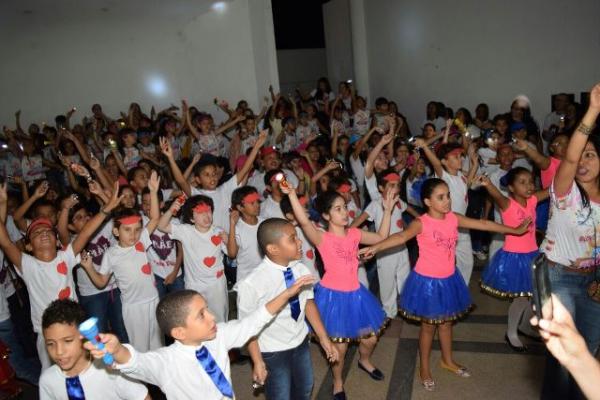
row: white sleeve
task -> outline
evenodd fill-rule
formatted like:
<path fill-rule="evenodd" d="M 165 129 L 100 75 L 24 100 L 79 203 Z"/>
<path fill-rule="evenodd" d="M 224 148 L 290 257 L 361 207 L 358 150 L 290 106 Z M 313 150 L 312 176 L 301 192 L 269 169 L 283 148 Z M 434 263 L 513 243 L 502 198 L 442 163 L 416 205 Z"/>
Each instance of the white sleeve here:
<path fill-rule="evenodd" d="M 185 227 L 181 224 L 173 224 L 173 221 L 171 221 L 171 232 L 169 235 L 171 239 L 176 240 L 183 242 L 185 237 Z"/>
<path fill-rule="evenodd" d="M 109 251 L 108 251 L 103 254 L 101 265 L 98 271 L 99 274 L 105 275 L 109 274 L 113 272 L 110 253 Z"/>
<path fill-rule="evenodd" d="M 129 377 L 143 381 L 161 387 L 162 379 L 166 377 L 164 370 L 167 363 L 163 356 L 158 351 L 152 351 L 144 353 L 139 353 L 130 344 L 123 344 L 130 353 L 131 357 L 127 363 L 123 364 L 114 364 L 114 368 L 118 370 Z"/>
<path fill-rule="evenodd" d="M 377 213 L 376 204 L 374 201 L 371 201 L 367 206 L 364 211 L 368 216 L 368 220 L 372 222 L 375 221 Z"/>
<path fill-rule="evenodd" d="M 242 318 L 246 317 L 254 312 L 259 308 L 260 304 L 260 299 L 259 295 L 256 290 L 247 280 L 243 280 L 237 285 L 238 301 L 238 318 L 242 319 Z"/>
<path fill-rule="evenodd" d="M 152 245 L 152 241 L 151 241 L 149 232 L 147 228 L 143 228 L 141 234 L 140 238 L 140 242 L 144 245 L 144 249 L 146 250 L 150 248 Z"/>
<path fill-rule="evenodd" d="M 267 323 L 268 323 L 275 317 L 267 311 L 266 306 L 261 306 L 246 317 L 238 320 L 234 320 L 227 323 L 219 324 L 219 328 L 223 329 L 224 333 L 224 342 L 227 349 L 235 348 L 243 346 L 248 340 L 259 333 Z"/>
<path fill-rule="evenodd" d="M 123 375 L 119 375 L 116 379 L 115 385 L 117 394 L 123 399 L 140 400 L 144 400 L 148 394 L 148 389 L 141 383 L 127 376 Z"/>
<path fill-rule="evenodd" d="M 71 270 L 80 262 L 80 259 L 79 255 L 76 256 L 73 251 L 72 245 L 70 243 L 65 250 L 62 253 L 65 260 L 68 268 Z"/>
<path fill-rule="evenodd" d="M 365 187 L 367 188 L 369 195 L 371 198 L 371 200 L 377 200 L 381 198 L 382 197 L 378 190 L 377 184 L 377 180 L 375 176 L 375 172 L 369 178 L 365 177 Z"/>

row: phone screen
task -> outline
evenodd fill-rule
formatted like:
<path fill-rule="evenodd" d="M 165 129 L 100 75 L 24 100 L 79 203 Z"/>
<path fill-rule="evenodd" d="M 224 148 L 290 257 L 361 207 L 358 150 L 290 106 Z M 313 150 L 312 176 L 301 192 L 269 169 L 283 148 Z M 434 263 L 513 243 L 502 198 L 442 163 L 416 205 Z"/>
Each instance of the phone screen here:
<path fill-rule="evenodd" d="M 534 259 L 532 268 L 533 286 L 533 295 L 536 315 L 538 319 L 542 319 L 551 320 L 553 316 L 553 308 L 551 296 L 551 286 L 549 278 L 548 264 L 546 261 L 544 254 L 540 254 Z"/>

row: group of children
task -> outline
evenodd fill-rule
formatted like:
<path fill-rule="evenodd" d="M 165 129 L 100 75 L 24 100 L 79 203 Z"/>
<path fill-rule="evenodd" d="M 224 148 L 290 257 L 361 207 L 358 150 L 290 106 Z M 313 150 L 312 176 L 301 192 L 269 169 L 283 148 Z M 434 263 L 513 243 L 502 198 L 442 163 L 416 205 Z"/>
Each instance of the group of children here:
<path fill-rule="evenodd" d="M 147 398 L 149 393 L 140 381 L 158 386 L 169 398 L 234 398 L 228 350 L 244 346 L 252 361 L 254 385 L 263 386 L 267 399 L 310 398 L 313 385 L 310 337 L 319 343 L 333 372 L 333 399 L 345 399 L 343 368 L 348 345 L 358 343 L 358 367 L 374 380 L 386 379 L 370 358 L 390 319 L 400 316 L 420 323 L 420 376 L 425 390 L 435 390 L 430 364 L 432 341 L 437 329 L 442 351 L 441 367 L 461 377 L 470 377 L 471 371 L 452 358 L 452 325 L 473 308 L 468 288 L 473 268 L 475 243 L 481 244 L 474 231 L 493 232 L 489 263 L 482 275 L 481 289 L 495 296 L 514 299 L 510 308 L 506 340 L 515 350 L 524 351 L 517 333 L 531 295 L 530 261 L 537 255 L 536 220 L 547 218 L 541 206 L 566 146 L 567 133 L 560 126 L 548 140 L 549 156 L 532 142 L 522 115 L 499 115 L 491 121 L 479 108 L 475 121 L 465 108 L 449 119 L 438 103 L 430 103 L 421 135 L 412 140 L 406 119 L 383 97 L 371 111 L 350 85 L 344 84 L 336 98 L 322 81 L 313 95 L 284 98 L 271 91 L 272 101 L 257 116 L 243 100 L 232 110 L 226 102 L 214 102 L 229 118 L 216 128 L 210 115 L 182 102 L 181 113 L 175 107 L 145 116 L 136 103 L 118 120 L 109 119 L 96 104 L 92 116 L 71 127 L 69 122 L 76 109 L 56 118 L 56 127 L 31 125 L 24 133 L 17 113 L 17 130 L 7 130 L 2 162 L 5 180 L 0 189 L 0 246 L 7 261 L 2 270 L 15 271 L 26 286 L 30 301 L 31 320 L 43 373 L 39 381 L 41 398 Z M 86 315 L 98 318 L 104 350 L 82 342 L 76 328 Z M 13 364 L 19 376 L 38 384 L 23 360 Z M 115 362 L 109 370 L 88 355 L 98 358 L 112 352 Z M 230 288 L 236 292 L 237 320 L 230 320 Z M 1 287 L 0 300 L 10 296 L 10 279 Z M 536 191 L 535 169 L 541 170 L 541 190 Z M 529 106 L 520 99 L 516 102 L 526 116 Z"/>

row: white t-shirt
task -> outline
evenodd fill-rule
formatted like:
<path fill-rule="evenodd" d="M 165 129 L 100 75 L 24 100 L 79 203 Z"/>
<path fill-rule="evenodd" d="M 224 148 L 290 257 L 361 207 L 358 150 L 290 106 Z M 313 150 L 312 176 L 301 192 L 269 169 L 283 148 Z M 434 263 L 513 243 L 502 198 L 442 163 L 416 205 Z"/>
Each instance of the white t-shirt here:
<path fill-rule="evenodd" d="M 353 124 L 353 128 L 352 133 L 362 136 L 368 132 L 370 125 L 370 110 L 366 109 L 359 109 L 354 113 Z"/>
<path fill-rule="evenodd" d="M 509 194 L 506 187 L 501 184 L 501 179 L 509 172 L 499 168 L 489 176 L 491 182 L 504 196 L 509 197 Z M 502 223 L 501 211 L 495 203 L 494 205 L 494 221 L 498 223 Z"/>
<path fill-rule="evenodd" d="M 292 132 L 285 131 L 283 134 L 283 139 L 281 145 L 281 150 L 284 154 L 285 153 L 289 152 L 297 148 L 301 142 L 298 137 L 296 131 Z"/>
<path fill-rule="evenodd" d="M 116 243 L 115 239 L 112 232 L 113 224 L 112 219 L 104 224 L 92 239 L 87 244 L 86 249 L 91 255 L 94 267 L 96 271 L 100 270 L 101 265 L 104 254 L 109 247 Z M 102 289 L 98 289 L 93 283 L 86 272 L 83 268 L 77 268 L 76 272 L 77 278 L 77 283 L 80 295 L 85 296 L 89 296 L 108 291 L 114 288 L 116 283 L 114 277 L 111 277 L 106 287 Z"/>
<path fill-rule="evenodd" d="M 213 216 L 213 224 L 218 227 L 224 230 L 228 230 L 229 226 L 229 210 L 231 206 L 231 198 L 233 191 L 239 187 L 237 180 L 237 176 L 233 175 L 232 177 L 214 190 L 209 190 L 193 188 L 191 190 L 192 197 L 193 196 L 201 194 L 210 197 L 213 201 L 214 205 Z"/>
<path fill-rule="evenodd" d="M 490 160 L 496 161 L 497 152 L 492 149 L 487 147 L 483 147 L 478 150 L 478 154 L 480 159 L 479 173 L 483 174 L 484 173 L 489 176 L 499 168 L 499 164 L 489 164 Z"/>
<path fill-rule="evenodd" d="M 440 178 L 448 185 L 451 199 L 451 208 L 453 212 L 464 215 L 466 212 L 468 204 L 468 195 L 467 178 L 463 175 L 462 171 L 458 171 L 456 176 L 450 174 L 445 170 Z"/>
<path fill-rule="evenodd" d="M 79 256 L 75 256 L 71 244 L 64 251 L 59 250 L 55 259 L 49 262 L 43 262 L 23 252 L 21 260 L 21 271 L 17 268 L 16 270 L 23 279 L 27 287 L 30 298 L 31 316 L 33 328 L 36 333 L 41 333 L 41 323 L 42 315 L 47 306 L 53 301 L 57 299 L 69 299 L 77 300 L 72 272 L 73 268 L 79 263 Z"/>
<path fill-rule="evenodd" d="M 130 147 L 126 148 L 124 146 L 123 151 L 123 162 L 127 170 L 134 169 L 132 168 L 136 167 L 141 158 L 138 148 L 134 147 Z"/>
<path fill-rule="evenodd" d="M 117 284 L 121 292 L 121 298 L 123 303 L 132 304 L 141 304 L 149 302 L 158 298 L 158 293 L 155 286 L 154 276 L 146 252 L 148 248 L 152 245 L 147 229 L 143 228 L 141 234 L 140 239 L 134 246 L 128 247 L 122 247 L 117 243 L 112 246 L 105 252 L 99 273 L 106 275 L 107 274 L 113 273 Z"/>
<path fill-rule="evenodd" d="M 305 265 L 314 277 L 318 280 L 320 280 L 320 276 L 318 271 L 316 267 L 316 255 L 314 246 L 311 243 L 306 237 L 303 231 L 300 227 L 296 226 L 295 228 L 297 236 L 302 242 L 302 254 L 301 263 Z"/>
<path fill-rule="evenodd" d="M 155 144 L 151 143 L 147 146 L 145 146 L 140 143 L 139 142 L 137 146 L 140 152 L 144 152 L 144 153 L 152 155 L 156 154 L 156 148 Z"/>
<path fill-rule="evenodd" d="M 353 221 L 361 214 L 361 210 L 356 204 L 353 199 L 350 199 L 347 203 L 348 214 L 348 218 L 349 218 L 348 224 L 352 224 Z"/>
<path fill-rule="evenodd" d="M 266 187 L 264 180 L 265 172 L 260 172 L 255 170 L 253 174 L 248 181 L 248 185 L 255 187 L 260 196 L 264 201 L 264 194 Z M 283 168 L 282 170 L 285 175 L 287 181 L 292 187 L 297 188 L 299 184 L 298 178 L 291 170 Z M 231 201 L 229 199 L 229 204 Z"/>
<path fill-rule="evenodd" d="M 149 236 L 152 244 L 147 250 L 146 253 L 154 274 L 164 279 L 173 272 L 176 263 L 177 253 L 176 244 L 172 237 L 166 233 L 162 233 L 157 229 Z M 148 224 L 149 220 L 146 216 L 143 216 L 143 223 L 145 227 Z M 176 219 L 171 219 L 172 227 L 180 222 Z M 183 270 L 179 269 L 177 276 L 181 276 Z"/>
<path fill-rule="evenodd" d="M 79 380 L 83 389 L 86 400 L 144 400 L 148 393 L 148 390 L 143 384 L 125 376 L 117 371 L 107 368 L 103 365 L 101 360 L 94 360 L 88 368 L 79 374 Z M 39 388 L 40 400 L 68 400 L 66 385 L 66 376 L 57 365 L 53 365 L 44 371 L 40 377 Z"/>
<path fill-rule="evenodd" d="M 238 311 L 241 318 L 247 317 L 286 289 L 286 283 L 283 271 L 290 267 L 295 280 L 305 275 L 311 275 L 310 271 L 300 262 L 294 262 L 286 266 L 279 265 L 266 258 L 244 279 L 237 284 L 238 297 Z M 291 308 L 288 304 L 278 313 L 273 321 L 264 328 L 258 336 L 258 342 L 261 352 L 275 352 L 293 349 L 301 344 L 308 334 L 308 328 L 305 319 L 305 308 L 307 300 L 314 298 L 313 289 L 304 289 L 298 296 L 300 307 L 300 315 L 296 321 L 291 317 Z"/>
<path fill-rule="evenodd" d="M 226 139 L 221 135 L 217 135 L 216 133 L 211 131 L 210 133 L 206 134 L 200 134 L 200 135 L 196 142 L 198 147 L 202 153 L 207 153 L 217 157 L 221 156 L 225 156 L 229 153 L 226 151 L 227 143 Z"/>
<path fill-rule="evenodd" d="M 383 207 L 382 198 L 370 202 L 364 212 L 368 214 L 368 220 L 374 222 L 376 231 L 380 229 L 385 211 Z M 407 205 L 403 201 L 399 200 L 392 212 L 390 224 L 390 235 L 396 233 L 403 231 L 403 223 L 402 214 L 407 209 Z"/>
<path fill-rule="evenodd" d="M 177 225 L 171 224 L 171 236 L 173 240 L 177 240 L 181 242 L 183 249 L 183 259 L 185 267 L 185 287 L 188 289 L 196 289 L 203 288 L 212 283 L 223 276 L 224 272 L 223 259 L 223 254 L 226 250 L 225 245 L 220 236 L 221 229 L 213 225 L 207 232 L 200 232 L 192 224 L 181 224 Z"/>
<path fill-rule="evenodd" d="M 319 98 L 315 98 L 314 101 L 316 106 L 319 110 L 323 110 L 324 108 L 324 97 L 327 102 L 331 101 L 335 98 L 335 94 L 332 92 L 328 92 L 330 93 L 324 93 L 324 96 L 323 96 Z M 311 91 L 310 96 L 314 98 L 317 94 L 317 90 L 315 89 Z"/>
<path fill-rule="evenodd" d="M 236 225 L 235 239 L 238 246 L 237 261 L 237 280 L 238 282 L 244 279 L 257 266 L 261 263 L 262 259 L 259 249 L 257 238 L 257 234 L 258 228 L 263 219 L 260 216 L 256 225 L 250 225 L 246 223 L 240 218 Z"/>
<path fill-rule="evenodd" d="M 2 268 L 0 270 L 0 275 L 3 277 L 4 281 L 0 283 L 0 322 L 8 320 L 10 317 L 10 311 L 7 298 L 8 298 L 7 288 L 6 281 L 10 280 L 7 275 L 4 265 L 2 264 Z M 2 252 L 2 263 L 3 263 L 4 254 Z"/>
<path fill-rule="evenodd" d="M 298 142 L 297 146 L 301 145 L 305 141 L 307 137 L 314 133 L 318 133 L 318 130 L 314 130 L 313 125 L 312 127 L 309 123 L 305 126 L 298 124 L 296 130 L 296 137 Z"/>
<path fill-rule="evenodd" d="M 261 203 L 260 210 L 260 216 L 262 219 L 275 218 L 281 218 L 286 219 L 282 212 L 280 207 L 280 203 L 276 202 L 270 195 Z"/>
<path fill-rule="evenodd" d="M 42 157 L 39 155 L 34 155 L 30 157 L 24 156 L 21 160 L 22 177 L 25 182 L 32 182 L 36 180 L 43 179 L 45 178 L 45 169 L 42 163 Z"/>
<path fill-rule="evenodd" d="M 365 186 L 368 192 L 371 199 L 371 201 L 377 200 L 382 198 L 382 196 L 378 189 L 377 180 L 375 173 L 374 171 L 370 178 L 365 177 Z"/>

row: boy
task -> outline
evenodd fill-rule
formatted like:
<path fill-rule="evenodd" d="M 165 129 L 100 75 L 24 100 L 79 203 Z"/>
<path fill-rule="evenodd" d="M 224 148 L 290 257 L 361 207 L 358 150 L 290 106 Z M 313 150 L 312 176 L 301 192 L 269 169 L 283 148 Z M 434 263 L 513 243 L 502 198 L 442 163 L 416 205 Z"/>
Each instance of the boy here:
<path fill-rule="evenodd" d="M 289 305 L 254 339 L 249 342 L 248 349 L 254 364 L 253 379 L 260 384 L 265 384 L 266 398 L 270 400 L 310 399 L 313 385 L 312 366 L 309 346 L 307 320 L 310 324 L 329 360 L 335 361 L 338 355 L 325 330 L 313 298 L 313 290 L 305 290 L 298 296 L 290 298 Z M 248 277 L 238 284 L 239 306 L 239 315 L 243 317 L 252 315 L 258 311 L 266 300 L 305 276 L 312 276 L 310 271 L 299 261 L 301 257 L 301 243 L 297 236 L 294 226 L 285 219 L 271 218 L 262 222 L 258 230 L 258 240 L 260 248 L 265 256 L 262 262 Z"/>
<path fill-rule="evenodd" d="M 40 379 L 39 392 L 41 400 L 51 400 L 84 399 L 88 400 L 125 399 L 137 400 L 150 399 L 147 388 L 143 384 L 125 377 L 114 371 L 105 368 L 101 360 L 91 360 L 88 352 L 83 347 L 83 340 L 77 326 L 84 321 L 86 316 L 82 308 L 75 302 L 68 299 L 53 301 L 43 313 L 42 322 L 43 333 L 47 350 L 50 357 L 55 364 L 44 371 Z"/>
<path fill-rule="evenodd" d="M 156 311 L 156 317 L 163 332 L 171 336 L 175 341 L 172 345 L 147 353 L 139 353 L 130 345 L 121 345 L 114 335 L 100 334 L 101 340 L 106 345 L 106 351 L 111 352 L 116 363 L 115 367 L 128 376 L 159 386 L 168 399 L 187 400 L 220 400 L 224 398 L 234 398 L 231 380 L 228 353 L 229 349 L 243 346 L 249 338 L 256 335 L 267 324 L 272 320 L 274 315 L 287 304 L 290 299 L 298 295 L 305 286 L 312 284 L 312 278 L 304 277 L 297 280 L 294 285 L 286 289 L 247 318 L 218 324 L 207 306 L 204 298 L 198 293 L 192 290 L 185 290 L 168 294 L 160 302 Z M 101 358 L 105 352 L 96 350 L 89 341 L 84 347 L 91 350 L 94 357 Z"/>
<path fill-rule="evenodd" d="M 260 152 L 261 156 L 260 163 L 264 172 L 261 172 L 256 169 L 248 180 L 248 185 L 255 187 L 261 197 L 263 196 L 266 188 L 264 177 L 267 172 L 273 170 L 280 169 L 282 164 L 281 157 L 278 148 L 271 146 L 262 148 Z M 299 184 L 299 180 L 293 172 L 287 169 L 283 169 L 289 184 L 294 187 L 297 188 Z"/>
<path fill-rule="evenodd" d="M 470 169 L 466 177 L 461 170 L 463 161 L 463 147 L 458 144 L 449 143 L 441 146 L 437 155 L 433 152 L 422 138 L 417 138 L 414 143 L 415 147 L 422 149 L 432 166 L 437 177 L 445 181 L 450 190 L 452 212 L 458 213 L 464 215 L 466 214 L 468 203 L 468 190 L 474 179 L 479 165 L 477 153 L 469 147 Z M 470 232 L 468 230 L 460 229 L 456 249 L 456 264 L 468 286 L 470 279 L 474 263 Z"/>
<path fill-rule="evenodd" d="M 276 169 L 267 172 L 264 176 L 264 181 L 266 190 L 269 194 L 261 205 L 261 211 L 260 215 L 262 219 L 275 218 L 285 218 L 281 211 L 280 204 L 281 200 L 286 196 L 281 191 L 279 187 L 279 183 L 277 180 L 278 174 L 285 176 L 281 169 Z"/>
<path fill-rule="evenodd" d="M 303 230 L 300 228 L 296 219 L 288 196 L 285 196 L 280 203 L 281 210 L 285 217 L 295 228 L 298 237 L 302 243 L 302 257 L 301 262 L 306 266 L 317 281 L 320 280 L 320 275 L 316 267 L 316 259 L 314 246 L 310 243 L 304 234 Z M 308 201 L 308 197 L 304 196 L 299 198 L 300 203 L 303 205 L 307 214 L 309 212 L 306 208 Z"/>
<path fill-rule="evenodd" d="M 97 215 L 87 222 L 75 240 L 63 250 L 57 250 L 58 243 L 53 223 L 46 218 L 38 218 L 32 221 L 26 232 L 26 249 L 31 255 L 22 252 L 9 238 L 4 222 L 0 223 L 0 246 L 26 284 L 30 297 L 31 316 L 33 328 L 38 335 L 36 345 L 43 369 L 49 367 L 50 363 L 41 332 L 41 319 L 43 310 L 55 299 L 76 298 L 75 289 L 71 270 L 78 264 L 78 256 L 94 233 L 100 226 L 106 217 L 116 208 L 120 201 L 118 195 L 118 184 L 115 184 L 111 199 Z M 7 200 L 6 183 L 0 186 L 0 215 L 4 215 Z"/>
<path fill-rule="evenodd" d="M 237 263 L 237 281 L 243 280 L 262 260 L 259 250 L 257 239 L 257 231 L 260 223 L 263 219 L 259 217 L 260 211 L 260 196 L 254 187 L 250 186 L 244 186 L 235 190 L 232 194 L 232 210 L 230 214 L 230 226 L 227 244 L 227 256 L 233 259 L 235 258 Z"/>
<path fill-rule="evenodd" d="M 175 179 L 177 183 L 186 195 L 189 197 L 200 194 L 205 195 L 211 198 L 215 204 L 214 217 L 214 225 L 226 230 L 227 226 L 227 216 L 230 205 L 231 193 L 240 185 L 246 182 L 247 177 L 252 167 L 259 150 L 267 139 L 267 131 L 262 131 L 259 136 L 251 152 L 239 172 L 223 184 L 218 186 L 217 164 L 213 162 L 204 163 L 200 162 L 196 167 L 194 171 L 195 176 L 194 178 L 199 185 L 200 189 L 193 188 L 184 177 L 179 168 L 173 155 L 170 145 L 166 139 L 161 138 L 160 144 L 163 153 L 167 158 Z"/>

